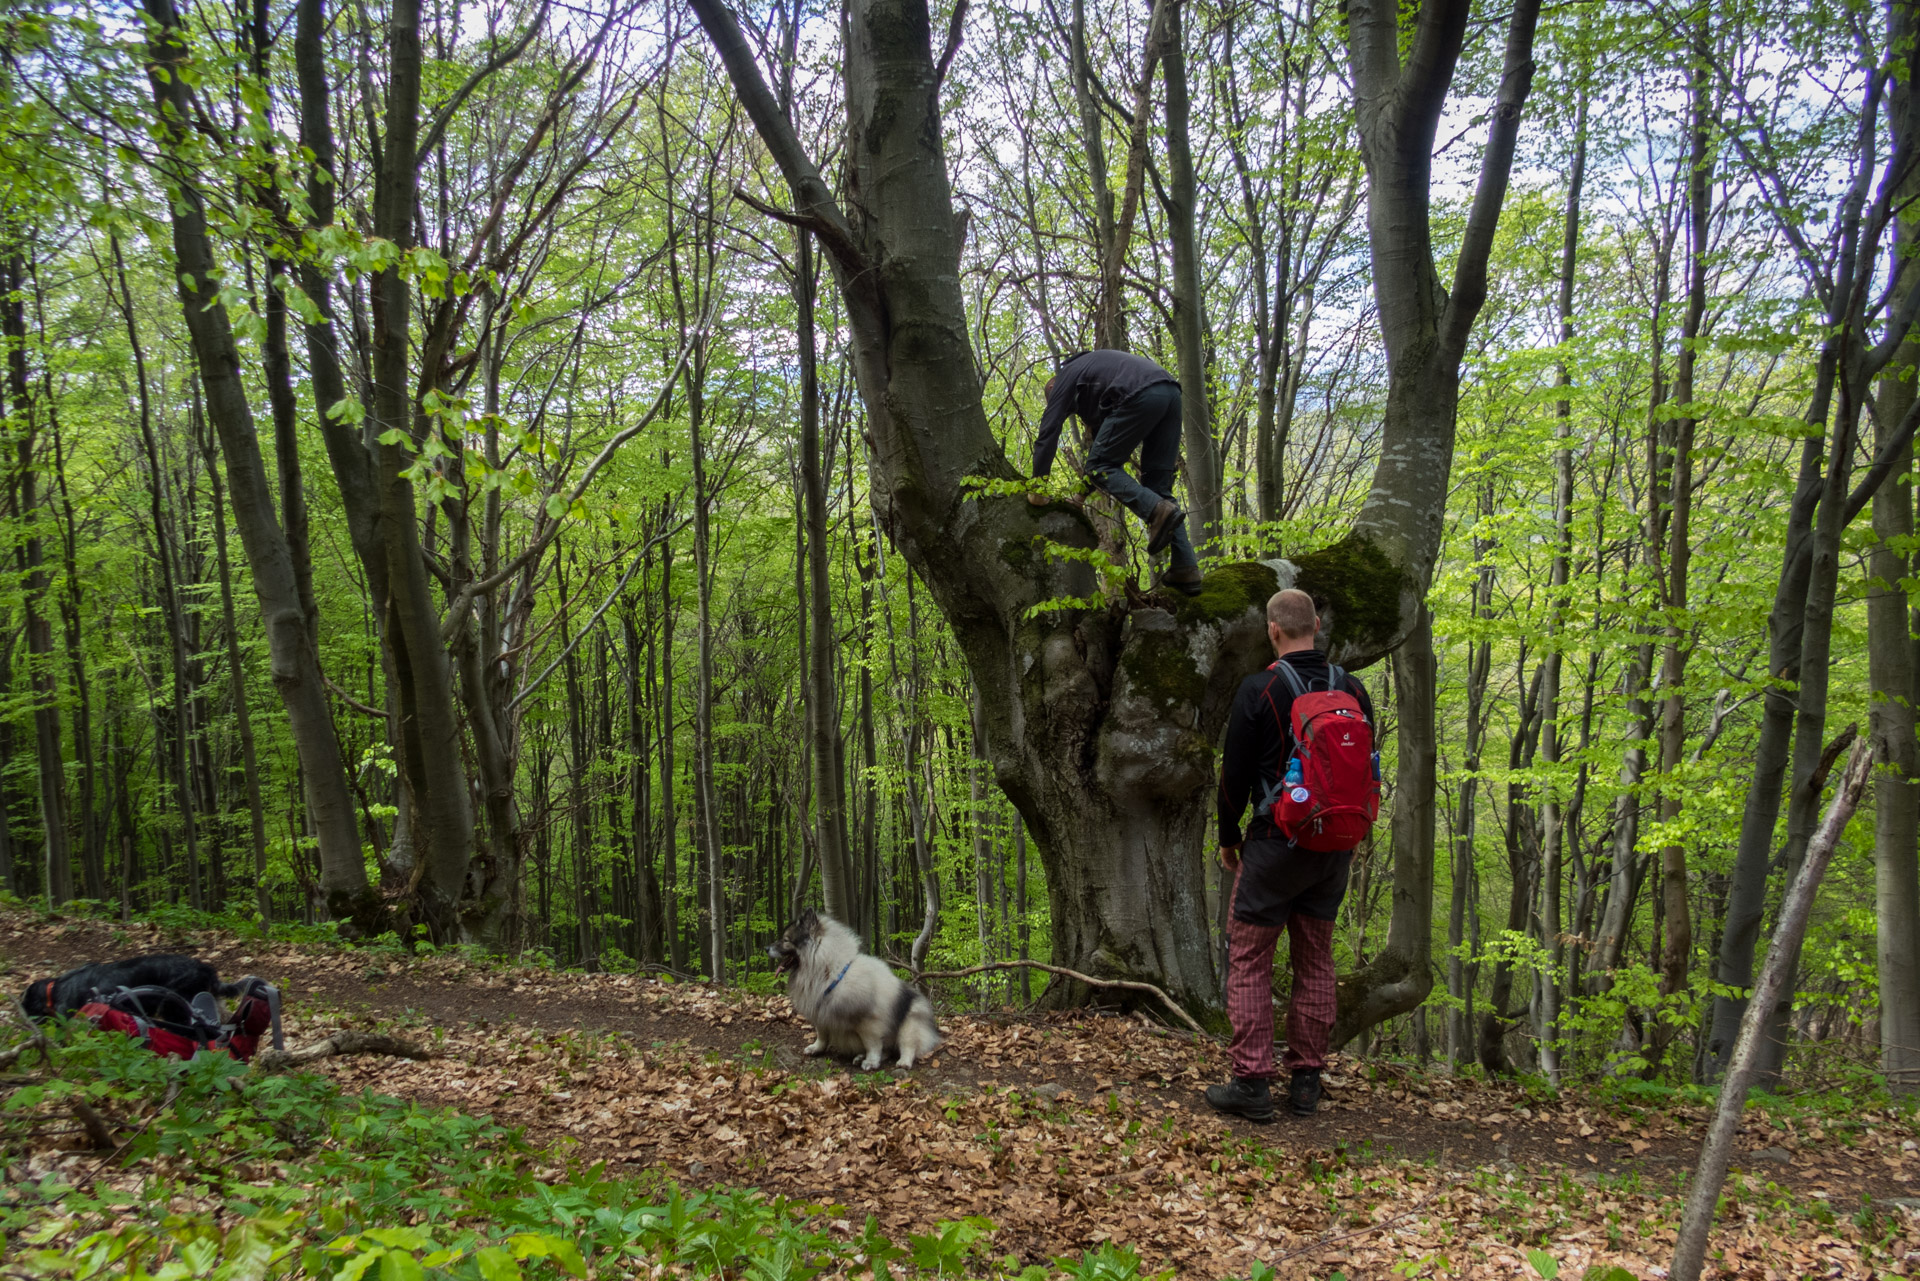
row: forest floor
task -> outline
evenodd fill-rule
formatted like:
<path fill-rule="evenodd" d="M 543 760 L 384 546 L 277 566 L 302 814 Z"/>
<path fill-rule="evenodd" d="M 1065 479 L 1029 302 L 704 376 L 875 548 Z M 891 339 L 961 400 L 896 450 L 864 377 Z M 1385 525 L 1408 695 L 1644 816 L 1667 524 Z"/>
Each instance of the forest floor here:
<path fill-rule="evenodd" d="M 1549 1094 L 1521 1083 L 1462 1079 L 1383 1062 L 1335 1061 L 1320 1115 L 1256 1126 L 1215 1116 L 1199 1092 L 1224 1072 L 1221 1047 L 1119 1014 L 942 1016 L 947 1045 L 916 1071 L 865 1074 L 800 1055 L 811 1036 L 784 999 L 621 975 L 505 967 L 464 958 L 270 943 L 229 934 L 0 913 L 0 980 L 13 987 L 90 960 L 159 949 L 193 951 L 229 976 L 256 973 L 283 986 L 292 1046 L 347 1026 L 401 1032 L 434 1046 L 433 1060 L 331 1059 L 318 1066 L 347 1090 L 367 1089 L 516 1125 L 555 1162 L 606 1162 L 613 1172 L 658 1172 L 693 1187 L 746 1186 L 838 1208 L 851 1226 L 871 1215 L 899 1238 L 969 1214 L 993 1221 L 992 1253 L 1035 1264 L 1111 1240 L 1184 1277 L 1246 1276 L 1262 1263 L 1284 1276 L 1533 1276 L 1525 1252 L 1544 1248 L 1567 1277 L 1616 1266 L 1637 1277 L 1664 1277 L 1684 1188 L 1707 1117 L 1699 1099 L 1669 1091 Z M 1826 1102 L 1749 1111 L 1713 1245 L 1722 1277 L 1894 1276 L 1920 1266 L 1920 1199 L 1920 1139 L 1910 1113 Z"/>

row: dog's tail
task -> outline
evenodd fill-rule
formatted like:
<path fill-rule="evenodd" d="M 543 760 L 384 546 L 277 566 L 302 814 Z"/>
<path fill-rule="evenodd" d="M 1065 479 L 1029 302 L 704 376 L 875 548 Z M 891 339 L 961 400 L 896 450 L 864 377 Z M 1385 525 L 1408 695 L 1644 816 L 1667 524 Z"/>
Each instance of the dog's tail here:
<path fill-rule="evenodd" d="M 216 982 L 212 990 L 219 998 L 230 999 L 242 995 L 246 989 L 246 980 L 236 982 Z"/>

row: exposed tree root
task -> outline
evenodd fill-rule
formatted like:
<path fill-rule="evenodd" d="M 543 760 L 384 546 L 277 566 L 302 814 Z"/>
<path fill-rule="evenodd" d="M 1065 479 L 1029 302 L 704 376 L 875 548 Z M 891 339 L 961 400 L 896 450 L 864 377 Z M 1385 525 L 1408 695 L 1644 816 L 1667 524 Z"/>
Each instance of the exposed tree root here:
<path fill-rule="evenodd" d="M 953 979 L 986 972 L 1029 968 L 1068 978 L 1095 987 L 1139 991 L 1155 997 L 1197 1035 L 1207 1037 L 1208 1033 L 1162 989 L 1149 983 L 1129 980 L 1101 980 L 1071 969 L 1030 960 L 1013 960 L 996 962 L 954 971 L 932 971 L 916 973 L 913 980 L 918 983 L 927 979 Z"/>

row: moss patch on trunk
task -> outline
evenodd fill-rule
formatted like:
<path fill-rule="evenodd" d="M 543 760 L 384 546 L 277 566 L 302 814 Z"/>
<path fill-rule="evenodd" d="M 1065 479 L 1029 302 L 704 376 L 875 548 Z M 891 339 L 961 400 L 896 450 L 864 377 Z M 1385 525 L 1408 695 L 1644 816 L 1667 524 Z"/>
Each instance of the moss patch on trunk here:
<path fill-rule="evenodd" d="M 1184 704 L 1197 704 L 1205 695 L 1205 681 L 1187 649 L 1184 631 L 1170 628 L 1162 631 L 1136 632 L 1129 638 L 1121 657 L 1121 664 L 1129 679 L 1130 692 L 1151 701 L 1162 714 Z"/>
<path fill-rule="evenodd" d="M 1406 577 L 1402 569 L 1370 539 L 1351 534 L 1341 541 L 1295 559 L 1299 570 L 1295 585 L 1327 603 L 1333 614 L 1334 635 L 1343 643 L 1371 651 L 1382 650 L 1399 629 L 1401 595 Z"/>
<path fill-rule="evenodd" d="M 1255 561 L 1206 566 L 1201 592 L 1195 597 L 1183 599 L 1177 606 L 1177 617 L 1182 624 L 1216 623 L 1236 617 L 1249 609 L 1264 610 L 1266 602 L 1278 589 L 1278 578 L 1272 567 Z"/>

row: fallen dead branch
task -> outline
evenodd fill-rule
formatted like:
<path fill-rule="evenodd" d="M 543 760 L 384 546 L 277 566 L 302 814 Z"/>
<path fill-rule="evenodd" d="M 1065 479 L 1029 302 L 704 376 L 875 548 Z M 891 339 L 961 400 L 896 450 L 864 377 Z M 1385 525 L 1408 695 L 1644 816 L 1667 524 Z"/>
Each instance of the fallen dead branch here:
<path fill-rule="evenodd" d="M 1000 961 L 953 971 L 931 971 L 915 973 L 915 984 L 930 979 L 955 979 L 987 972 L 1029 968 L 1068 978 L 1098 988 L 1129 990 L 1146 993 L 1155 997 L 1197 1035 L 1207 1037 L 1207 1032 L 1163 990 L 1153 984 L 1130 980 L 1102 980 L 1068 968 L 1030 960 Z"/>
<path fill-rule="evenodd" d="M 426 1061 L 434 1056 L 430 1050 L 396 1037 L 347 1030 L 336 1033 L 318 1042 L 290 1051 L 266 1051 L 257 1055 L 254 1061 L 257 1069 L 263 1072 L 281 1071 L 331 1057 L 349 1055 L 380 1055 Z"/>

